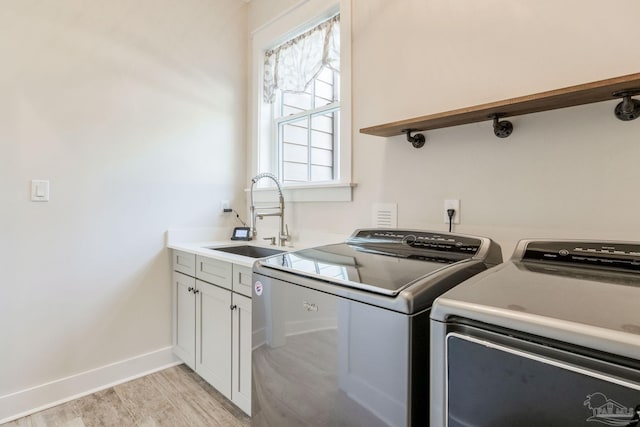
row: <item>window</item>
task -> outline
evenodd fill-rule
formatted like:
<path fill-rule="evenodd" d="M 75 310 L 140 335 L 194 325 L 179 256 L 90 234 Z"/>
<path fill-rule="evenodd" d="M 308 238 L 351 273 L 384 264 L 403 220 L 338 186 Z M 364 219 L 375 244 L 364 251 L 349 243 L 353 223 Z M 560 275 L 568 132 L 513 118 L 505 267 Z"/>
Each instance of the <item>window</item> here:
<path fill-rule="evenodd" d="M 289 200 L 319 201 L 332 200 L 351 200 L 351 162 L 350 131 L 349 96 L 350 45 L 342 46 L 349 38 L 343 31 L 349 32 L 348 12 L 325 0 L 307 0 L 254 33 L 254 91 L 256 95 L 254 144 L 252 173 L 271 172 L 278 177 Z M 315 196 L 308 192 L 304 190 L 315 191 Z M 294 193 L 299 197 L 290 197 Z"/>
<path fill-rule="evenodd" d="M 336 172 L 334 165 L 339 161 L 335 157 L 339 143 L 339 132 L 338 128 L 340 111 L 339 86 L 340 50 L 339 13 L 272 49 L 266 50 L 264 58 L 264 77 L 263 90 L 264 102 L 276 104 L 269 111 L 271 115 L 275 159 L 277 164 L 277 175 L 283 184 L 292 183 L 329 182 L 334 181 Z"/>
<path fill-rule="evenodd" d="M 324 67 L 319 75 L 311 81 L 306 91 L 302 93 L 294 93 L 278 90 L 278 104 L 273 118 L 279 155 L 279 175 L 282 183 L 318 182 L 334 181 L 337 148 L 339 144 L 339 117 L 340 113 L 339 96 L 339 72 Z"/>

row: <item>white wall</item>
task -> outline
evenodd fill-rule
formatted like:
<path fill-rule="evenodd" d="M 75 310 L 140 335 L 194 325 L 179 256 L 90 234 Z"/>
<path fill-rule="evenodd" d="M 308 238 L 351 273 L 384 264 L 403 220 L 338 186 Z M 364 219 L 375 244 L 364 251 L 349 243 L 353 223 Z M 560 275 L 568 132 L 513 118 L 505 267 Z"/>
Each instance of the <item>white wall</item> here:
<path fill-rule="evenodd" d="M 426 132 L 427 144 L 417 151 L 401 137 L 383 138 L 359 134 L 359 128 L 640 72 L 640 59 L 624 36 L 640 14 L 640 2 L 627 0 L 610 3 L 593 0 L 533 1 L 365 0 L 352 0 L 353 179 L 357 184 L 353 203 L 291 203 L 288 221 L 292 230 L 323 229 L 330 232 L 348 233 L 358 227 L 369 226 L 373 202 L 398 202 L 399 227 L 446 230 L 442 217 L 444 198 L 460 198 L 462 222 L 455 231 L 492 237 L 502 245 L 505 257 L 510 255 L 518 239 L 527 237 L 590 238 L 640 240 L 640 199 L 637 188 L 640 177 L 640 120 L 622 123 L 613 116 L 614 101 L 512 118 L 515 131 L 507 140 L 494 137 L 490 122 Z M 253 0 L 252 8 L 269 0 Z"/>
<path fill-rule="evenodd" d="M 244 203 L 246 81 L 247 3 L 236 0 L 191 0 L 95 1 L 61 0 L 54 2 L 11 0 L 2 3 L 0 53 L 0 241 L 0 397 L 171 345 L 170 306 L 170 256 L 164 246 L 164 233 L 169 227 L 233 226 L 233 218 L 219 216 L 220 199 L 229 199 L 236 207 Z M 29 201 L 30 179 L 51 180 L 51 202 L 38 204 Z"/>
<path fill-rule="evenodd" d="M 254 31 L 271 21 L 300 3 L 299 0 L 252 0 L 248 9 L 248 27 L 250 31 Z"/>

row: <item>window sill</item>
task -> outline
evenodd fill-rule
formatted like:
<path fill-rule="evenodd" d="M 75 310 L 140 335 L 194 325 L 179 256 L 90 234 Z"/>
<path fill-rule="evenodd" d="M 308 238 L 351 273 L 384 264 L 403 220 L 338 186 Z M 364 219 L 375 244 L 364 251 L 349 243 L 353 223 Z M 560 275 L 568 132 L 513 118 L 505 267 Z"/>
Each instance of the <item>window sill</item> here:
<path fill-rule="evenodd" d="M 358 184 L 352 183 L 333 183 L 329 184 L 286 185 L 282 187 L 285 202 L 348 202 L 352 201 L 352 190 Z M 274 187 L 266 187 L 262 188 L 254 188 L 254 202 L 259 203 L 272 202 L 277 199 L 277 189 Z M 247 193 L 251 189 L 245 189 Z"/>

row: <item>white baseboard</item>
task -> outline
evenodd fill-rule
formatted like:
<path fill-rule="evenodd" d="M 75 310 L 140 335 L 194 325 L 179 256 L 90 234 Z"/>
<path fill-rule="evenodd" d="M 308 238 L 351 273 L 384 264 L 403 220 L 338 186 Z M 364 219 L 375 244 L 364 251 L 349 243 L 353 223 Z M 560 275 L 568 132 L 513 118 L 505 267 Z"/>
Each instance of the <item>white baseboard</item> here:
<path fill-rule="evenodd" d="M 164 348 L 84 372 L 9 394 L 0 397 L 0 424 L 5 423 L 60 404 L 149 374 L 182 363 L 172 352 L 172 347 Z"/>

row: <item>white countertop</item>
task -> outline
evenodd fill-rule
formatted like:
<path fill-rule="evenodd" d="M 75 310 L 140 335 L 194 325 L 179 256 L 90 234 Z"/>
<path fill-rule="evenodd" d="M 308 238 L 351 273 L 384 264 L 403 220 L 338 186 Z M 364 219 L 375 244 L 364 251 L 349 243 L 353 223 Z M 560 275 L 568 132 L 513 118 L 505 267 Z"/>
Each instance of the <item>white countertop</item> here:
<path fill-rule="evenodd" d="M 228 236 L 230 232 L 228 228 L 214 228 L 172 229 L 167 230 L 165 247 L 228 262 L 244 266 L 251 267 L 257 259 L 240 255 L 208 249 L 214 247 L 242 246 L 247 245 L 289 251 L 293 251 L 327 244 L 338 243 L 345 241 L 350 236 L 313 230 L 295 234 L 293 240 L 288 242 L 286 246 L 270 245 L 268 240 L 263 240 L 262 235 L 252 241 L 235 241 L 219 237 Z M 271 233 L 265 231 L 264 235 L 270 236 L 275 234 L 270 229 Z"/>
<path fill-rule="evenodd" d="M 301 248 L 301 246 L 291 247 L 284 247 L 266 244 L 256 241 L 238 241 L 224 240 L 222 241 L 209 241 L 174 243 L 167 244 L 168 248 L 182 251 L 211 258 L 229 262 L 248 267 L 252 267 L 256 259 L 244 256 L 221 251 L 212 250 L 209 248 L 236 246 L 242 246 L 246 245 L 288 251 L 296 250 Z"/>

